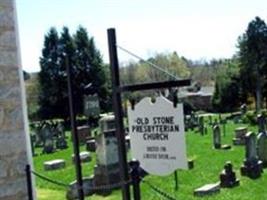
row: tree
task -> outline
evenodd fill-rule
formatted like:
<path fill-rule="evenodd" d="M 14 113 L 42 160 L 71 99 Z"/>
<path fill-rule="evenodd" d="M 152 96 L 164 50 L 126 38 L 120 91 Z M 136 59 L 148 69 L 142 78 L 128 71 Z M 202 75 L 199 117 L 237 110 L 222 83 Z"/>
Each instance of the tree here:
<path fill-rule="evenodd" d="M 51 28 L 45 37 L 44 43 L 44 47 L 42 51 L 42 57 L 40 58 L 40 62 L 41 70 L 39 74 L 40 89 L 39 100 L 39 114 L 40 118 L 45 119 L 55 117 L 63 117 L 59 114 L 64 112 L 58 111 L 62 107 L 58 106 L 58 103 L 63 96 L 67 96 L 62 94 L 63 90 L 58 89 L 64 85 L 59 82 L 65 79 L 59 76 L 62 76 L 64 71 L 60 74 L 60 66 L 59 59 L 60 55 L 59 50 L 59 38 L 57 30 L 55 28 Z"/>
<path fill-rule="evenodd" d="M 164 70 L 177 77 L 178 78 L 188 78 L 190 74 L 190 72 L 184 60 L 180 58 L 176 52 L 172 52 L 174 53 L 165 54 L 161 53 L 156 55 L 148 60 L 150 62 L 159 66 Z M 161 81 L 170 79 L 174 79 L 167 75 L 161 71 L 152 67 L 145 63 L 144 67 L 148 68 L 147 69 L 147 74 L 153 82 L 154 81 Z"/>
<path fill-rule="evenodd" d="M 93 37 L 89 38 L 86 29 L 80 26 L 74 36 L 74 41 L 76 45 L 76 57 L 75 55 L 76 63 L 76 67 L 77 65 L 75 76 L 75 84 L 77 93 L 77 98 L 83 97 L 84 93 L 84 89 L 86 85 L 91 84 L 89 89 L 91 93 L 95 93 L 98 94 L 100 101 L 100 106 L 104 111 L 110 110 L 112 101 L 111 102 L 110 88 L 111 82 L 107 81 L 109 74 L 108 66 L 104 65 L 100 51 L 96 48 L 95 43 Z M 79 111 L 82 112 L 82 103 L 80 103 Z M 79 102 L 82 102 L 82 99 L 79 99 Z"/>
<path fill-rule="evenodd" d="M 214 94 L 212 99 L 212 103 L 214 111 L 221 112 L 228 112 L 232 111 L 240 105 L 240 102 L 242 102 L 242 98 L 240 94 L 240 84 L 239 69 L 237 64 L 233 61 L 228 63 L 224 63 L 224 66 L 217 75 L 216 77 L 215 88 Z"/>
<path fill-rule="evenodd" d="M 253 95 L 255 99 L 256 105 L 256 110 L 259 111 L 262 107 L 262 93 L 263 87 L 266 81 L 267 63 L 267 27 L 264 21 L 258 17 L 250 22 L 246 31 L 243 35 L 239 37 L 238 42 L 239 51 L 238 53 L 240 64 L 240 68 L 241 68 L 240 72 L 242 83 L 242 89 L 247 92 Z"/>
<path fill-rule="evenodd" d="M 91 91 L 98 94 L 100 98 L 100 102 L 103 108 L 107 109 L 106 103 L 108 94 L 106 79 L 106 72 L 100 52 L 96 49 L 93 38 L 89 38 L 86 29 L 79 27 L 74 36 L 71 36 L 67 27 L 64 27 L 59 39 L 56 29 L 52 28 L 45 37 L 44 46 L 41 59 L 40 58 L 41 71 L 39 76 L 41 88 L 41 94 L 39 98 L 40 106 L 39 114 L 40 114 L 42 118 L 53 118 L 57 117 L 67 119 L 69 114 L 66 65 L 69 64 L 72 73 L 73 95 L 75 105 L 75 109 L 78 114 L 83 114 L 83 96 L 85 93 L 85 86 L 92 84 Z"/>

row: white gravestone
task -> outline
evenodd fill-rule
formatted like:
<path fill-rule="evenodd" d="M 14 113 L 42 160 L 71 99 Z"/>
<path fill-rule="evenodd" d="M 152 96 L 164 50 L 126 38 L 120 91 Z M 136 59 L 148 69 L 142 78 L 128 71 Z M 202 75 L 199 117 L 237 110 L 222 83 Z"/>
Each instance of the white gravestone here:
<path fill-rule="evenodd" d="M 187 165 L 186 148 L 184 132 L 184 121 L 183 108 L 182 104 L 177 104 L 176 108 L 174 107 L 172 102 L 162 96 L 156 98 L 155 103 L 152 103 L 150 98 L 143 98 L 135 107 L 133 111 L 130 107 L 128 108 L 129 128 L 131 147 L 133 157 L 139 161 L 142 168 L 151 174 L 164 176 L 169 174 L 178 169 L 188 169 Z"/>

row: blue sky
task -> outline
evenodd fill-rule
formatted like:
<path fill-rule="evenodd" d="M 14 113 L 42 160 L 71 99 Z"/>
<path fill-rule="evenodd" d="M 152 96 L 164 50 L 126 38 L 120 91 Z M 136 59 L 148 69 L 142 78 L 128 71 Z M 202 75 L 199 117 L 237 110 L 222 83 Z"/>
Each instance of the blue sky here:
<path fill-rule="evenodd" d="M 118 44 L 144 58 L 147 58 L 155 53 L 176 51 L 181 56 L 191 59 L 229 58 L 237 51 L 236 46 L 238 36 L 245 32 L 248 24 L 255 16 L 259 16 L 267 22 L 267 0 L 191 0 L 158 0 L 16 0 L 23 69 L 30 72 L 40 70 L 39 63 L 44 36 L 53 25 L 61 32 L 63 26 L 69 27 L 72 33 L 81 25 L 87 28 L 89 35 L 94 37 L 97 46 L 100 50 L 103 56 L 105 62 L 108 62 L 108 52 L 106 30 L 111 27 L 116 28 Z M 119 61 L 124 62 L 135 59 L 123 52 L 119 51 Z"/>

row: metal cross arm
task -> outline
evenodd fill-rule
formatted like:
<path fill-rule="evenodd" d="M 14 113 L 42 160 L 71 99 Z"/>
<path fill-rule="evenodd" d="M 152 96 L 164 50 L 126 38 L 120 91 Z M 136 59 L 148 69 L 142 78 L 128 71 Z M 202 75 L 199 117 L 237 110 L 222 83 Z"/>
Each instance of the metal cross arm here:
<path fill-rule="evenodd" d="M 191 79 L 182 79 L 184 80 L 167 81 L 161 82 L 147 83 L 141 84 L 129 85 L 121 86 L 118 88 L 119 92 L 131 92 L 143 90 L 159 89 L 163 88 L 180 87 L 185 86 L 189 86 L 191 83 Z"/>

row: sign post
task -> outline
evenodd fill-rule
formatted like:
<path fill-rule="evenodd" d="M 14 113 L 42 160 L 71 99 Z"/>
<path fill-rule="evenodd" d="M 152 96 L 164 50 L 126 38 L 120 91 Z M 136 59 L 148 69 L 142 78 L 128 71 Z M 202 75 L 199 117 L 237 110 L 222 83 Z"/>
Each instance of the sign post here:
<path fill-rule="evenodd" d="M 120 170 L 121 176 L 122 181 L 127 182 L 128 182 L 129 178 L 128 167 L 126 150 L 125 141 L 125 137 L 123 125 L 123 114 L 121 104 L 121 94 L 119 90 L 120 87 L 119 68 L 117 53 L 116 40 L 115 29 L 108 29 L 108 41 L 109 47 L 110 65 L 111 69 L 112 85 L 112 89 L 113 107 L 115 116 L 116 136 L 118 141 L 119 161 Z M 123 200 L 130 200 L 130 195 L 129 184 L 125 184 L 123 185 L 122 186 L 122 192 Z"/>
<path fill-rule="evenodd" d="M 121 177 L 123 182 L 122 187 L 123 200 L 130 200 L 129 181 L 128 165 L 127 160 L 127 156 L 125 144 L 125 137 L 123 125 L 123 118 L 121 97 L 121 93 L 126 92 L 131 92 L 143 90 L 150 90 L 155 89 L 176 87 L 187 86 L 191 84 L 191 80 L 187 79 L 171 81 L 139 84 L 131 85 L 120 86 L 119 71 L 118 59 L 117 54 L 117 49 L 115 29 L 111 27 L 108 31 L 108 38 L 109 52 L 111 72 L 112 82 L 112 87 L 113 107 L 115 116 L 116 130 L 116 136 L 118 141 L 119 161 Z M 135 185 L 135 189 L 134 196 L 135 200 L 140 199 L 140 191 L 138 187 L 139 181 L 137 181 Z M 175 156 L 171 156 L 172 160 L 173 160 Z M 183 126 L 181 130 L 183 130 Z M 135 177 L 136 175 L 132 176 Z"/>

